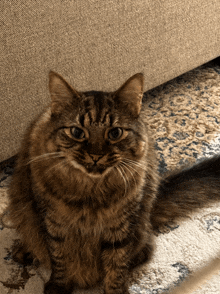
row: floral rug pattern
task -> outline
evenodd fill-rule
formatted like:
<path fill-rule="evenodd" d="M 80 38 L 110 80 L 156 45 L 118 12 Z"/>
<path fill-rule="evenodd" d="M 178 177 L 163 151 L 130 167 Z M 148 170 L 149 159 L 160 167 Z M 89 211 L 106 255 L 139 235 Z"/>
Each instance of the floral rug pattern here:
<path fill-rule="evenodd" d="M 148 99 L 149 105 L 147 112 L 149 117 L 149 121 L 157 152 L 159 164 L 159 169 L 161 173 L 185 164 L 190 164 L 204 158 L 220 153 L 220 66 L 214 62 L 210 62 L 167 83 L 145 93 L 144 100 Z M 153 259 L 149 265 L 145 265 L 135 272 L 130 279 L 130 294 L 164 294 L 175 286 L 179 284 L 191 273 L 197 270 L 220 252 L 220 203 L 204 209 L 193 215 L 188 219 L 171 227 L 167 227 L 167 232 L 155 237 L 156 249 Z M 44 283 L 49 279 L 50 273 L 40 267 L 38 268 L 33 265 L 24 267 L 12 261 L 10 252 L 13 242 L 19 238 L 15 231 L 7 221 L 7 215 L 2 214 L 7 211 L 7 191 L 13 171 L 13 164 L 9 163 L 0 173 L 0 294 L 42 294 Z M 220 268 L 219 275 L 216 275 L 193 294 L 215 294 L 220 293 Z M 85 291 L 77 291 L 77 293 L 103 293 L 101 288 Z"/>

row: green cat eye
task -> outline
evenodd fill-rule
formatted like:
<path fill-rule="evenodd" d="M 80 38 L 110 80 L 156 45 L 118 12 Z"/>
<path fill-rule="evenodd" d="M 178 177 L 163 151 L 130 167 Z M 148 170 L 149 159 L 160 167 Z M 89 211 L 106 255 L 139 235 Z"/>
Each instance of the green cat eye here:
<path fill-rule="evenodd" d="M 83 130 L 77 127 L 73 127 L 72 129 L 71 127 L 71 133 L 74 138 L 79 140 L 85 138 L 85 134 Z"/>
<path fill-rule="evenodd" d="M 111 140 L 115 140 L 119 139 L 122 135 L 123 132 L 121 128 L 117 127 L 112 129 L 108 132 L 108 138 Z"/>

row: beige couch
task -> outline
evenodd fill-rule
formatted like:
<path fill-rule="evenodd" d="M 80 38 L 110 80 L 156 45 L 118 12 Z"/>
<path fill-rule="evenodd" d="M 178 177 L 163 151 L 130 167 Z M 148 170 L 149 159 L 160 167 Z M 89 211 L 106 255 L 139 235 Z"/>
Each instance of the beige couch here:
<path fill-rule="evenodd" d="M 0 162 L 17 153 L 22 135 L 27 125 L 32 119 L 50 100 L 48 92 L 48 73 L 50 69 L 56 71 L 62 75 L 79 90 L 114 90 L 126 79 L 137 72 L 143 72 L 145 76 L 145 90 L 155 87 L 220 55 L 220 0 L 125 0 L 119 1 L 111 0 L 107 1 L 95 0 L 55 0 L 51 1 L 39 0 L 22 0 L 16 1 L 0 0 L 0 19 L 2 23 L 0 38 L 1 45 L 0 54 L 1 74 L 0 119 Z"/>

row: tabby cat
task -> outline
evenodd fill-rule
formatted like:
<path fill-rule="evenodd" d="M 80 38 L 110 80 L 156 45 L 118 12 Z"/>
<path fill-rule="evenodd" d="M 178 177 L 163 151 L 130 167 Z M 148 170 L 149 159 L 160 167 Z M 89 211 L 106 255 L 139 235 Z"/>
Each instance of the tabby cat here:
<path fill-rule="evenodd" d="M 118 90 L 108 93 L 95 91 L 79 92 L 72 87 L 57 73 L 49 72 L 49 89 L 52 102 L 32 123 L 28 129 L 24 138 L 9 191 L 10 203 L 9 207 L 10 217 L 21 237 L 21 241 L 13 250 L 13 259 L 23 264 L 36 260 L 52 270 L 51 276 L 44 289 L 44 294 L 68 294 L 78 288 L 90 288 L 102 281 L 105 294 L 128 294 L 128 277 L 131 270 L 137 266 L 150 261 L 154 248 L 154 233 L 170 220 L 183 216 L 213 200 L 219 200 L 219 192 L 220 158 L 215 158 L 161 179 L 158 175 L 153 141 L 148 132 L 148 119 L 145 111 L 147 103 L 142 103 L 143 91 L 143 76 L 140 72 L 127 80 Z"/>

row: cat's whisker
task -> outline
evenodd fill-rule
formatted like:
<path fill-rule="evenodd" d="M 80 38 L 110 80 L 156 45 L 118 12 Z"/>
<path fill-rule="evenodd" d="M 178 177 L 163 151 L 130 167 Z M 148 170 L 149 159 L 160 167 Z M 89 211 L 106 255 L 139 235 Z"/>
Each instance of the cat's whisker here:
<path fill-rule="evenodd" d="M 40 161 L 46 159 L 56 158 L 60 157 L 64 157 L 63 153 L 59 152 L 53 152 L 51 153 L 46 153 L 33 158 L 25 165 L 27 165 L 35 161 Z"/>
<path fill-rule="evenodd" d="M 146 164 L 146 162 L 142 160 L 138 161 L 134 161 L 134 160 L 128 158 L 124 158 L 124 160 L 129 161 L 133 163 L 141 165 L 141 166 L 145 166 Z"/>
<path fill-rule="evenodd" d="M 134 173 L 128 168 L 130 168 L 138 174 L 140 175 L 138 176 L 141 176 L 135 168 L 130 164 L 126 162 L 122 161 L 122 163 L 128 170 L 136 182 L 135 176 L 134 178 Z"/>
<path fill-rule="evenodd" d="M 138 161 L 135 161 L 129 158 L 124 158 L 124 160 L 129 161 L 133 163 L 140 164 L 140 165 L 144 164 L 145 166 L 146 162 L 142 160 Z"/>
<path fill-rule="evenodd" d="M 139 168 L 140 168 L 145 171 L 146 170 L 146 166 L 143 166 L 143 165 L 139 163 L 128 159 L 124 159 L 123 162 L 127 162 L 127 164 L 130 164 Z"/>
<path fill-rule="evenodd" d="M 121 171 L 123 173 L 125 180 L 125 189 L 126 187 L 124 195 L 125 196 L 127 192 L 128 191 L 127 186 L 129 186 L 129 180 L 123 167 L 120 165 Z"/>
<path fill-rule="evenodd" d="M 122 162 L 119 163 L 121 164 L 119 164 L 124 172 L 124 175 L 127 181 L 128 186 L 130 187 L 130 183 L 128 175 L 127 175 L 125 170 L 124 170 L 123 166 L 126 167 L 125 164 L 124 166 Z"/>
<path fill-rule="evenodd" d="M 121 170 L 121 166 L 117 165 L 119 166 L 116 166 L 116 170 L 118 171 L 122 178 L 124 182 L 125 190 L 124 196 L 125 196 L 127 191 L 126 184 L 126 180 Z"/>
<path fill-rule="evenodd" d="M 123 163 L 130 168 L 135 172 L 141 177 L 142 177 L 140 173 L 135 169 L 136 166 L 131 164 L 132 163 L 128 163 L 124 162 Z M 140 168 L 139 167 L 139 166 L 136 167 Z M 129 169 L 129 171 L 130 171 L 130 170 Z"/>
<path fill-rule="evenodd" d="M 124 163 L 125 163 L 134 170 L 138 173 L 137 169 L 141 169 L 143 171 L 147 170 L 146 169 L 139 165 L 135 164 L 131 162 L 128 162 L 124 161 Z"/>
<path fill-rule="evenodd" d="M 122 162 L 120 163 L 124 165 L 124 166 L 129 172 L 134 180 L 136 188 L 137 188 L 137 183 L 135 178 L 133 174 L 130 170 L 129 167 L 130 167 L 134 170 L 133 168 L 124 162 Z"/>

